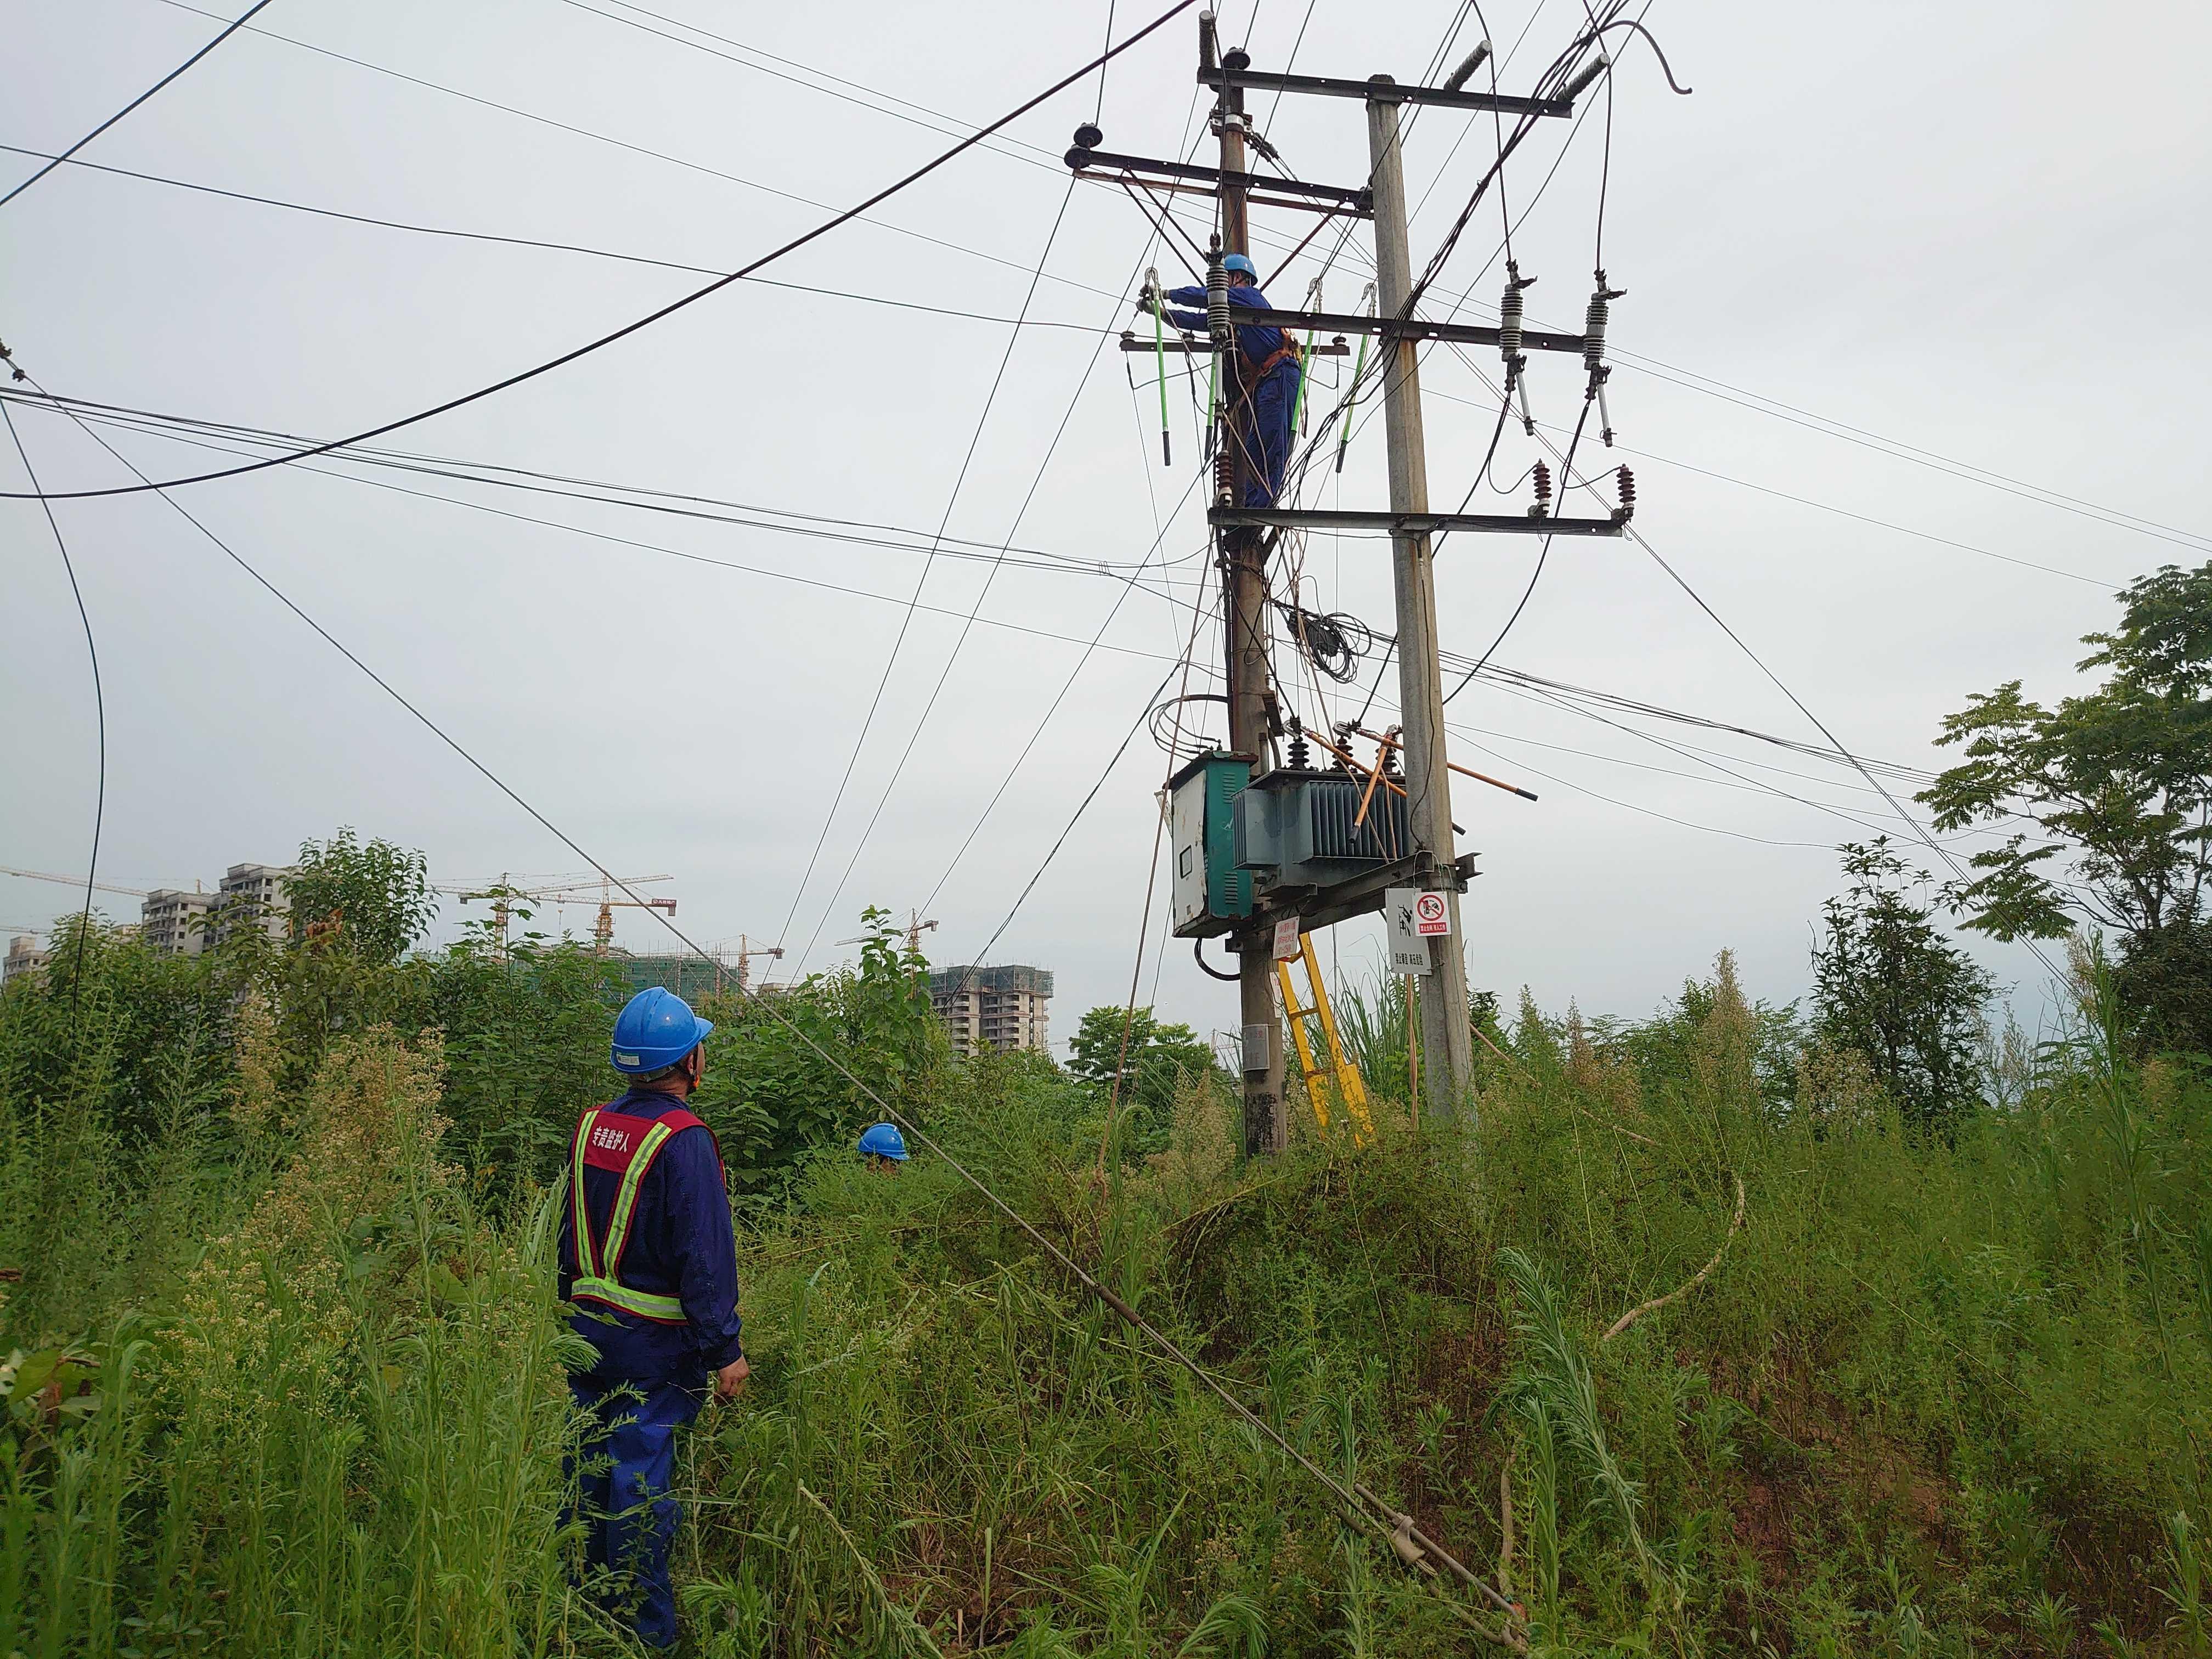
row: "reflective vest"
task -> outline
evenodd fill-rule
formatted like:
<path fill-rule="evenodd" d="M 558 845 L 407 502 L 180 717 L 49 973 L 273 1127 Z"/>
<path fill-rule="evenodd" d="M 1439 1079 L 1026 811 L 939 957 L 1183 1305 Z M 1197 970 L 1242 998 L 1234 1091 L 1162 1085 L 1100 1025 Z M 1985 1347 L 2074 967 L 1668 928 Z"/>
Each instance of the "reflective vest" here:
<path fill-rule="evenodd" d="M 679 1297 L 639 1291 L 619 1282 L 619 1264 L 634 1221 L 637 1196 L 643 1180 L 662 1146 L 678 1131 L 704 1125 L 702 1120 L 682 1108 L 672 1108 L 652 1120 L 597 1108 L 584 1112 L 574 1134 L 571 1159 L 571 1206 L 578 1269 L 571 1299 L 593 1301 L 658 1322 L 683 1324 L 688 1318 Z M 593 1240 L 585 1194 L 585 1170 L 597 1168 L 616 1173 L 621 1178 L 604 1240 Z"/>

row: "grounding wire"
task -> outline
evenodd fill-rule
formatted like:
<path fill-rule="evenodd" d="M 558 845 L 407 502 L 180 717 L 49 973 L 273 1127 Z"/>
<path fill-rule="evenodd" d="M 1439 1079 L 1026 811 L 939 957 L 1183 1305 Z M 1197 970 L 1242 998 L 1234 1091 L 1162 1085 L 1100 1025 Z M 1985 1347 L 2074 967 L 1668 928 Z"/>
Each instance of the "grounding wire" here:
<path fill-rule="evenodd" d="M 1152 1345 L 1158 1354 L 1187 1371 L 1337 1499 L 1344 1508 L 1381 1532 L 1389 1528 L 1360 1500 L 1355 1490 L 1339 1481 L 1120 1297 L 1090 1273 L 933 1138 L 853 1072 L 843 1061 L 776 1006 L 776 1000 L 746 986 L 738 992 L 783 1026 L 1030 1240 L 1075 1281 Z M 158 494 L 270 595 L 369 678 L 523 812 L 643 908 L 688 949 L 704 957 L 706 951 L 664 912 L 644 904 L 635 889 L 609 869 L 318 622 L 168 494 L 166 487 L 145 479 L 148 489 Z M 1512 1603 L 1414 1527 L 1409 1535 L 1424 1551 L 1445 1563 L 1510 1618 L 1516 1615 Z M 143 480 L 137 467 L 87 427 L 86 434 Z M 1103 773 L 1067 828 L 1071 830 L 1106 780 Z"/>
<path fill-rule="evenodd" d="M 73 1060 L 81 1033 L 80 1013 L 87 947 L 104 818 L 106 752 L 104 696 L 95 638 L 71 557 L 51 503 L 40 501 L 65 570 L 85 638 L 94 695 L 97 737 L 96 793 L 83 906 L 79 919 L 71 983 L 70 1022 Z M 19 459 L 35 490 L 40 488 L 34 469 L 9 409 L 0 404 L 0 421 L 4 421 Z M 0 362 L 9 361 L 4 347 L 0 347 Z"/>
<path fill-rule="evenodd" d="M 1082 79 L 1100 63 L 1132 47 L 1194 3 L 1196 0 L 1174 0 L 1167 10 L 1098 59 L 1061 78 L 978 131 L 849 209 L 844 210 L 740 268 L 611 331 L 533 366 L 430 407 L 362 431 L 340 442 L 356 443 L 429 419 L 507 390 L 590 355 L 667 318 L 862 216 L 866 210 L 897 194 L 978 144 L 984 138 Z M 161 488 L 175 488 L 251 472 L 325 452 L 335 444 L 289 456 L 266 459 L 237 468 L 163 481 Z M 141 493 L 155 486 L 150 483 L 64 493 L 62 499 Z M 0 492 L 2 499 L 15 492 Z"/>
<path fill-rule="evenodd" d="M 22 194 L 61 164 L 123 119 L 204 58 L 268 4 L 271 0 L 256 0 L 252 5 L 176 68 L 121 109 L 0 198 L 0 207 Z"/>

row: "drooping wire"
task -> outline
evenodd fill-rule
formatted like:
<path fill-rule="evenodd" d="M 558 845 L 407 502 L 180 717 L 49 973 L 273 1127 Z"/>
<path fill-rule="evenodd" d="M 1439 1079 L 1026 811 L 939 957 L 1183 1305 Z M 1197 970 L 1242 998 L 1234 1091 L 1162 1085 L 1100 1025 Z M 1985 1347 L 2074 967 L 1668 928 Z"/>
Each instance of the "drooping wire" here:
<path fill-rule="evenodd" d="M 86 641 L 94 695 L 97 735 L 97 777 L 94 814 L 87 870 L 84 901 L 79 918 L 71 982 L 70 1019 L 72 1051 L 78 1046 L 86 951 L 103 826 L 106 757 L 104 697 L 96 642 L 71 556 L 51 503 L 42 499 L 40 503 L 65 569 Z M 34 469 L 5 403 L 0 403 L 0 421 L 4 421 L 15 448 L 34 490 L 40 489 Z M 0 348 L 0 361 L 12 362 Z"/>
<path fill-rule="evenodd" d="M 0 208 L 15 199 L 197 64 L 270 3 L 271 0 L 255 0 L 255 3 L 167 75 L 19 184 L 0 198 Z"/>
<path fill-rule="evenodd" d="M 1087 1291 L 1151 1343 L 1158 1355 L 1183 1369 L 1352 1513 L 1378 1531 L 1388 1532 L 1392 1525 L 1363 1503 L 1355 1490 L 1338 1480 L 1063 1249 L 911 1119 L 887 1100 L 777 1006 L 777 1000 L 746 985 L 738 992 L 793 1035 L 909 1137 L 933 1155 Z M 362 672 L 499 792 L 625 896 L 644 904 L 636 890 L 603 864 L 307 613 L 89 427 L 79 422 L 80 428 L 171 505 L 264 589 Z M 1516 1612 L 1509 1601 L 1415 1528 L 1409 1535 L 1420 1548 L 1453 1569 L 1457 1577 L 1510 1616 Z M 1128 744 L 1127 736 L 1052 850 L 1056 854 Z M 644 906 L 683 945 L 702 957 L 708 953 L 663 911 Z M 1044 865 L 1022 895 L 1033 889 Z"/>
<path fill-rule="evenodd" d="M 980 143 L 985 138 L 1086 76 L 1101 64 L 1129 49 L 1195 3 L 1197 0 L 1175 0 L 1169 9 L 1118 46 L 1008 111 L 1000 118 L 859 203 L 785 242 L 739 269 L 613 330 L 532 367 L 423 410 L 361 431 L 338 442 L 362 443 L 489 398 L 556 370 L 654 325 L 861 216 L 866 210 L 902 191 Z M 163 481 L 161 488 L 177 488 L 262 470 L 328 452 L 335 443 L 289 455 L 264 459 L 240 467 Z M 138 484 L 62 493 L 58 500 L 138 493 L 155 488 L 150 481 Z M 17 495 L 16 492 L 0 492 L 0 499 Z"/>
<path fill-rule="evenodd" d="M 1273 602 L 1301 652 L 1317 672 L 1342 684 L 1357 680 L 1360 659 L 1374 647 L 1373 632 L 1360 618 L 1346 612 L 1323 613 L 1305 608 L 1294 601 L 1278 600 Z"/>
<path fill-rule="evenodd" d="M 964 486 L 1022 332 L 1018 318 L 1009 335 L 945 506 L 928 559 L 917 581 L 911 603 L 893 641 L 816 842 L 777 938 L 780 944 L 788 935 L 881 705 L 935 561 L 935 541 L 945 535 Z M 1020 310 L 1020 317 L 1026 317 L 1073 197 L 1076 181 L 1071 173 L 1060 205 L 1031 275 Z M 830 913 L 826 908 L 808 946 L 809 952 Z M 802 953 L 793 975 L 803 966 L 806 952 Z"/>

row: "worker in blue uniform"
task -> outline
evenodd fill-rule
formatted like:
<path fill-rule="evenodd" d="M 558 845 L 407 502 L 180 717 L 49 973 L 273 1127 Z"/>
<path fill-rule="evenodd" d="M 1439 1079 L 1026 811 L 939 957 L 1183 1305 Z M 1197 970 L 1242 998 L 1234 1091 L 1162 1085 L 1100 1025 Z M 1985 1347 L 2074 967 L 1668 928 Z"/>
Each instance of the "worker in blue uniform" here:
<path fill-rule="evenodd" d="M 1243 415 L 1232 422 L 1232 430 L 1246 434 L 1248 477 L 1243 505 L 1248 508 L 1270 508 L 1278 503 L 1291 447 L 1291 430 L 1303 372 L 1294 338 L 1285 331 L 1261 325 L 1241 324 L 1235 327 L 1237 346 L 1233 360 Z M 1256 270 L 1247 256 L 1231 252 L 1222 261 L 1231 280 L 1226 296 L 1231 306 L 1265 310 L 1273 308 L 1258 284 Z M 1204 313 L 1170 310 L 1162 314 L 1176 328 L 1204 334 L 1209 325 Z M 1164 297 L 1173 304 L 1205 306 L 1207 295 L 1203 286 L 1170 289 Z"/>
<path fill-rule="evenodd" d="M 672 1493 L 674 1429 L 695 1419 L 708 1394 L 731 1400 L 744 1387 L 750 1369 L 742 1350 L 733 1226 L 717 1145 L 710 1129 L 684 1106 L 703 1075 L 703 1041 L 714 1027 L 668 990 L 652 987 L 629 1000 L 616 1023 L 611 1058 L 629 1086 L 617 1100 L 581 1115 L 572 1140 L 559 1257 L 559 1293 L 574 1306 L 572 1327 L 596 1352 L 589 1368 L 570 1375 L 572 1392 L 589 1419 L 575 1468 L 590 1583 L 648 1647 L 673 1646 L 678 1623 L 668 1559 L 680 1512 Z"/>

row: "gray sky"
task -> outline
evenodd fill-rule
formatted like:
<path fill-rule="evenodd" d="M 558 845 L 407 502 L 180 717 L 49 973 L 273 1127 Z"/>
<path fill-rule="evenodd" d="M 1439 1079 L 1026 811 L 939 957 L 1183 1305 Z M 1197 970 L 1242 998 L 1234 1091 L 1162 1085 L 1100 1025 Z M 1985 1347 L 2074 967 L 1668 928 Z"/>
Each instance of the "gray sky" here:
<path fill-rule="evenodd" d="M 972 960 L 1092 785 L 1188 635 L 1204 525 L 1181 498 L 1196 455 L 1185 401 L 1164 471 L 1152 387 L 1088 331 L 1123 326 L 1147 226 L 1118 191 L 1076 188 L 1038 286 L 1024 329 L 956 500 L 952 490 L 1011 332 L 1007 326 L 748 283 L 579 363 L 386 441 L 407 449 L 917 530 L 1067 555 L 1072 571 L 938 558 L 805 894 L 793 901 L 925 562 L 921 555 L 388 473 L 383 481 L 744 567 L 739 571 L 292 468 L 179 492 L 211 528 L 611 868 L 669 872 L 692 938 L 777 937 L 826 965 L 863 904 L 929 905 L 936 960 Z M 1621 54 L 1603 228 L 1618 354 L 1612 406 L 1651 545 L 1860 753 L 1929 767 L 1939 717 L 2006 678 L 2063 694 L 2083 633 L 2114 615 L 2103 585 L 2205 556 L 2203 269 L 2211 136 L 2199 79 L 2212 21 L 2203 8 L 1883 3 L 1837 10 L 1734 3 L 1649 11 L 1689 98 L 1672 97 L 1646 49 Z M 638 147 L 629 149 L 245 32 L 82 153 L 83 160 L 362 215 L 732 270 L 826 216 L 759 185 L 842 208 L 945 145 L 942 135 L 609 19 L 614 0 L 276 2 L 255 27 Z M 658 307 L 705 279 L 651 265 L 356 225 L 67 167 L 0 211 L 0 338 L 55 392 L 319 436 L 339 436 L 503 377 Z M 579 865 L 154 496 L 58 504 L 102 653 L 110 749 L 103 873 L 126 884 L 188 884 L 347 823 L 427 849 L 440 881 Z M 1875 821 L 1888 809 L 1838 767 L 1708 732 L 1650 727 L 1684 755 L 1480 682 L 1451 706 L 1456 757 L 1536 788 L 1538 805 L 1462 782 L 1455 809 L 1486 870 L 1466 908 L 1473 983 L 1638 1014 L 1733 945 L 1756 994 L 1796 997 L 1837 842 L 1868 827 L 1742 785 L 1754 778 Z M 1057 156 L 1099 94 L 1095 76 L 890 204 L 763 275 L 1012 319 L 1067 190 Z M 988 120 L 1097 52 L 1104 6 L 751 8 L 718 0 L 653 0 L 653 10 L 957 119 Z M 1799 738 L 1819 734 L 1632 542 L 1561 542 L 1499 662 Z M 40 516 L 4 504 L 6 864 L 82 871 L 95 779 L 91 686 L 68 586 Z M 1058 970 L 1057 1030 L 1127 991 L 1163 758 L 1140 732 L 991 955 Z M 12 64 L 0 143 L 58 150 L 176 65 L 221 25 L 163 0 L 0 0 Z M 1589 291 L 1605 125 L 1602 95 L 1534 209 L 1569 124 L 1533 136 L 1507 173 L 1534 319 L 1572 330 Z M 1417 78 L 1458 8 L 1267 0 L 1226 8 L 1224 38 L 1308 73 Z M 1104 93 L 1108 147 L 1164 155 L 1187 142 L 1194 21 L 1183 17 L 1114 64 Z M 1479 654 L 1522 595 L 1537 544 L 1459 537 L 1439 558 L 1445 647 Z M 1488 121 L 1427 111 L 1407 143 L 1419 264 L 1490 159 Z M 1440 352 L 1424 362 L 1432 500 L 1456 503 L 1490 434 L 1488 394 L 1471 368 Z M 1364 123 L 1354 102 L 1258 100 L 1255 112 L 1302 177 L 1362 183 Z M 2196 536 L 2120 525 L 1865 447 L 1748 404 L 1745 393 Z M 1311 543 L 1309 594 L 1389 629 L 1387 544 Z M 1489 17 L 1515 91 L 1567 43 L 1578 8 L 1501 0 Z M 118 465 L 55 416 L 16 414 L 49 489 L 118 483 Z M 1170 944 L 1156 1000 L 1203 1030 L 1231 1024 L 1234 999 Z M 1498 210 L 1486 202 L 1437 287 L 1495 306 Z M 1384 502 L 1379 422 L 1315 504 Z M 1533 371 L 1537 418 L 1572 425 L 1581 366 L 1553 357 Z M 156 477 L 226 458 L 131 432 L 113 440 Z M 42 921 L 70 902 L 58 887 L 0 878 L 0 925 Z M 2033 1014 L 2042 975 L 2026 951 L 1976 947 Z M 1080 660 L 1080 672 L 949 879 L 954 854 Z M 1367 279 L 1356 246 L 1326 275 L 1325 305 L 1351 309 Z M 1542 452 L 1510 430 L 1496 473 L 1509 481 Z M 1156 562 L 1141 592 L 1091 567 L 1152 557 Z M 1373 959 L 1366 925 L 1338 930 L 1346 968 Z M 1291 307 L 1319 264 L 1309 255 L 1272 288 Z M 1279 252 L 1310 220 L 1255 215 Z M 629 914 L 617 938 L 658 949 L 665 935 Z"/>

